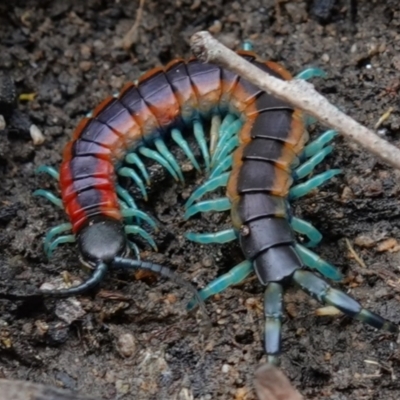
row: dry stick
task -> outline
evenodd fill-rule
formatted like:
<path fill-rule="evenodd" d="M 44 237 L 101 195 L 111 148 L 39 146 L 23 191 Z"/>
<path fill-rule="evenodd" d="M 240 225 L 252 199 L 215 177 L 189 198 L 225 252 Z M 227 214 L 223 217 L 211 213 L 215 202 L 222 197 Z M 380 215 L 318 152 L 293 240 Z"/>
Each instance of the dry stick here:
<path fill-rule="evenodd" d="M 255 85 L 281 99 L 286 101 L 294 106 L 303 110 L 308 114 L 313 116 L 326 125 L 336 130 L 344 136 L 357 143 L 388 164 L 400 170 L 400 150 L 379 137 L 372 131 L 361 125 L 331 104 L 315 90 L 313 85 L 303 80 L 297 80 L 285 81 L 272 77 L 239 56 L 216 40 L 206 31 L 195 33 L 191 38 L 191 46 L 193 54 L 202 61 L 213 63 L 236 73 Z"/>
<path fill-rule="evenodd" d="M 131 28 L 125 35 L 122 42 L 122 46 L 125 50 L 129 52 L 132 46 L 132 45 L 136 43 L 138 39 L 138 31 L 139 27 L 142 17 L 145 0 L 140 0 L 140 3 L 137 12 L 135 21 L 132 27 Z"/>

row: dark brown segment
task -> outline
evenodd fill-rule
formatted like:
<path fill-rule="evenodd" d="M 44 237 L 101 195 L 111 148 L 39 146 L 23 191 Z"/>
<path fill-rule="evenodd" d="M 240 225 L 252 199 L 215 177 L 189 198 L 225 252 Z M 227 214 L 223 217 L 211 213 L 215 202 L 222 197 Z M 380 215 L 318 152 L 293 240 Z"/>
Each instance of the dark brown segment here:
<path fill-rule="evenodd" d="M 261 160 L 274 162 L 278 162 L 285 150 L 285 143 L 276 140 L 256 138 L 245 147 L 242 156 L 244 160 Z M 294 160 L 297 156 L 291 151 L 291 160 Z"/>
<path fill-rule="evenodd" d="M 243 224 L 264 217 L 279 217 L 286 218 L 288 215 L 288 207 L 286 201 L 282 197 L 272 196 L 266 193 L 244 193 L 240 198 L 237 207 L 237 211 Z"/>
<path fill-rule="evenodd" d="M 270 282 L 283 282 L 292 276 L 294 272 L 303 266 L 303 264 L 292 245 L 282 245 L 270 248 L 257 256 L 253 262 L 254 268 L 258 278 L 261 284 L 266 285 Z"/>
<path fill-rule="evenodd" d="M 273 163 L 253 160 L 247 160 L 242 166 L 240 170 L 237 185 L 237 189 L 238 193 L 261 192 L 268 192 L 273 193 L 282 185 L 286 184 L 287 181 L 290 181 L 291 176 L 288 172 L 278 169 Z M 286 177 L 286 181 L 279 182 L 284 177 Z"/>
<path fill-rule="evenodd" d="M 247 223 L 240 231 L 239 238 L 240 246 L 247 260 L 254 260 L 257 255 L 270 248 L 277 245 L 294 243 L 294 239 L 291 228 L 287 220 L 283 218 L 262 218 Z"/>
<path fill-rule="evenodd" d="M 267 111 L 260 114 L 255 120 L 252 127 L 251 132 L 251 136 L 253 139 L 258 138 L 265 138 L 278 140 L 285 141 L 290 136 L 292 124 L 292 111 L 281 111 Z"/>
<path fill-rule="evenodd" d="M 286 110 L 290 111 L 295 109 L 291 105 L 277 98 L 266 92 L 265 92 L 256 98 L 255 103 L 251 106 L 254 112 L 249 112 L 248 113 L 246 109 L 246 115 L 250 116 L 255 113 L 259 114 L 265 111 L 274 110 Z"/>

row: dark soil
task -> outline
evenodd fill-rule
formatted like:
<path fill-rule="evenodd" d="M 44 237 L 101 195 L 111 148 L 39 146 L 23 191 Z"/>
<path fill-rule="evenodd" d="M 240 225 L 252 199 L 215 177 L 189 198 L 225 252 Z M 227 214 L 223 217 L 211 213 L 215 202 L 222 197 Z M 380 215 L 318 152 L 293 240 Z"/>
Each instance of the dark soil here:
<path fill-rule="evenodd" d="M 63 149 L 79 120 L 105 97 L 121 89 L 125 82 L 137 79 L 144 71 L 179 57 L 189 57 L 188 37 L 198 30 L 209 29 L 227 45 L 238 50 L 243 39 L 251 39 L 259 56 L 280 62 L 295 74 L 310 65 L 325 68 L 329 78 L 313 82 L 332 102 L 370 128 L 391 106 L 394 110 L 378 131 L 391 143 L 400 145 L 399 79 L 400 73 L 400 6 L 398 0 L 376 1 L 359 0 L 357 18 L 353 22 L 347 1 L 337 1 L 327 23 L 314 19 L 308 2 L 289 1 L 280 5 L 278 18 L 273 0 L 222 1 L 218 0 L 146 1 L 139 38 L 130 55 L 120 48 L 121 40 L 134 22 L 138 1 L 91 0 L 87 1 L 16 1 L 0 5 L 0 69 L 12 72 L 19 93 L 37 93 L 36 100 L 18 106 L 44 133 L 47 142 L 38 148 L 15 132 L 0 139 L 1 197 L 0 230 L 1 293 L 30 293 L 44 282 L 55 282 L 67 270 L 71 279 L 85 279 L 87 272 L 80 269 L 76 245 L 62 245 L 49 262 L 41 246 L 47 229 L 65 221 L 65 214 L 44 200 L 31 195 L 39 187 L 57 192 L 57 185 L 50 177 L 34 175 L 35 168 L 43 164 L 59 166 Z M 205 338 L 196 315 L 186 314 L 185 305 L 191 295 L 167 280 L 150 277 L 137 278 L 113 273 L 107 278 L 97 296 L 85 296 L 76 301 L 0 301 L 0 376 L 10 379 L 21 379 L 67 388 L 108 399 L 255 399 L 252 382 L 256 368 L 265 360 L 261 342 L 263 322 L 261 285 L 253 278 L 206 303 L 214 325 Z M 316 252 L 339 267 L 347 279 L 339 286 L 371 309 L 396 322 L 400 322 L 399 246 L 386 240 L 400 238 L 399 172 L 382 164 L 362 149 L 339 138 L 335 143 L 335 152 L 318 170 L 341 167 L 344 173 L 312 195 L 294 205 L 295 212 L 315 225 L 325 236 Z M 282 370 L 307 399 L 400 399 L 400 353 L 393 335 L 377 331 L 345 317 L 318 317 L 313 312 L 320 305 L 298 290 L 290 290 L 285 297 L 286 315 L 283 326 Z M 183 223 L 183 197 L 205 178 L 199 175 L 183 190 L 155 167 L 152 172 L 157 183 L 150 192 L 150 202 L 140 205 L 161 222 L 161 231 L 156 237 L 160 253 L 153 253 L 142 243 L 142 257 L 166 264 L 200 287 L 242 260 L 240 249 L 235 245 L 201 246 L 187 242 L 182 235 L 188 229 L 211 231 L 229 227 L 229 217 L 219 214 L 208 215 Z M 346 238 L 368 267 L 361 267 L 348 250 Z M 317 125 L 315 135 L 325 129 Z"/>

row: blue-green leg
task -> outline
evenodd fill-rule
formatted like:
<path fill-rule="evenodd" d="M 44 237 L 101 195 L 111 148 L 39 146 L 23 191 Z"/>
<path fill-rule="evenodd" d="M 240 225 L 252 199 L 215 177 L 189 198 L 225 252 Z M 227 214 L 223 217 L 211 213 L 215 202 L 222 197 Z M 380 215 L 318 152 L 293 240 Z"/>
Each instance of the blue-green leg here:
<path fill-rule="evenodd" d="M 49 175 L 58 181 L 59 179 L 59 172 L 54 168 L 49 166 L 43 165 L 42 165 L 37 168 L 36 167 L 35 173 L 39 174 L 40 173 L 45 173 Z"/>
<path fill-rule="evenodd" d="M 138 209 L 126 209 L 121 211 L 121 213 L 124 218 L 133 217 L 140 219 L 144 221 L 148 224 L 155 230 L 157 230 L 157 223 L 146 213 Z"/>
<path fill-rule="evenodd" d="M 322 239 L 322 234 L 310 223 L 306 221 L 296 217 L 291 217 L 290 224 L 294 231 L 301 234 L 306 236 L 310 241 L 303 246 L 310 247 L 315 247 Z"/>
<path fill-rule="evenodd" d="M 137 206 L 134 200 L 128 191 L 119 185 L 116 185 L 116 190 L 117 194 L 129 207 L 133 209 L 137 209 Z"/>
<path fill-rule="evenodd" d="M 332 146 L 326 146 L 328 147 L 324 147 L 321 151 L 317 153 L 308 160 L 303 163 L 297 168 L 293 171 L 292 176 L 295 181 L 296 181 L 305 177 L 311 173 L 317 165 L 321 163 L 325 158 L 328 155 L 332 152 L 333 148 Z"/>
<path fill-rule="evenodd" d="M 215 190 L 220 187 L 224 187 L 227 185 L 229 178 L 230 173 L 227 172 L 215 178 L 211 179 L 207 181 L 202 185 L 197 188 L 192 194 L 187 201 L 184 208 L 188 208 L 195 201 L 202 197 L 205 194 L 214 190 Z"/>
<path fill-rule="evenodd" d="M 142 175 L 145 180 L 146 183 L 149 187 L 151 183 L 149 175 L 146 168 L 144 164 L 140 158 L 137 154 L 133 152 L 134 153 L 129 153 L 125 158 L 126 162 L 130 164 L 134 165 L 138 168 Z"/>
<path fill-rule="evenodd" d="M 327 76 L 327 74 L 322 69 L 318 68 L 308 68 L 296 75 L 294 79 L 299 80 L 299 79 L 308 80 L 315 77 L 319 77 L 326 78 Z"/>
<path fill-rule="evenodd" d="M 214 168 L 213 168 L 211 173 L 208 178 L 210 180 L 220 175 L 224 172 L 232 167 L 233 160 L 233 156 L 231 155 L 229 155 L 223 160 Z"/>
<path fill-rule="evenodd" d="M 326 277 L 332 280 L 336 281 L 340 281 L 343 277 L 340 271 L 335 267 L 324 260 L 316 254 L 307 248 L 299 244 L 295 244 L 295 249 L 304 264 L 310 268 L 316 270 Z"/>
<path fill-rule="evenodd" d="M 201 172 L 201 169 L 196 159 L 187 142 L 183 137 L 181 131 L 175 128 L 171 130 L 171 136 L 172 138 L 182 150 L 188 158 L 194 167 L 197 171 Z"/>
<path fill-rule="evenodd" d="M 128 244 L 131 250 L 132 249 L 133 251 L 135 256 L 135 260 L 136 259 L 140 260 L 140 251 L 137 245 L 133 242 L 128 240 Z"/>
<path fill-rule="evenodd" d="M 193 130 L 195 138 L 198 144 L 204 160 L 206 167 L 208 171 L 210 167 L 210 155 L 207 146 L 203 125 L 200 120 L 196 119 L 194 119 L 193 124 Z"/>
<path fill-rule="evenodd" d="M 283 289 L 280 283 L 272 282 L 268 284 L 264 293 L 264 314 L 265 318 L 264 341 L 264 348 L 267 358 L 268 363 L 276 365 L 278 362 L 278 357 L 281 352 L 281 330 L 283 311 Z"/>
<path fill-rule="evenodd" d="M 130 210 L 130 208 L 126 203 L 124 200 L 120 199 L 118 200 L 120 207 L 121 211 L 123 212 L 125 210 Z M 127 217 L 124 219 L 126 219 L 125 223 L 129 224 L 133 224 L 132 218 L 131 217 Z M 136 218 L 136 223 L 139 224 L 139 220 L 137 219 Z"/>
<path fill-rule="evenodd" d="M 46 190 L 40 189 L 39 189 L 33 192 L 34 197 L 35 196 L 45 197 L 43 198 L 45 198 L 58 207 L 62 209 L 63 209 L 63 204 L 61 199 L 56 196 L 52 193 Z"/>
<path fill-rule="evenodd" d="M 245 280 L 253 271 L 253 266 L 251 262 L 246 260 L 239 264 L 234 267 L 228 272 L 215 279 L 200 291 L 199 290 L 199 295 L 202 300 L 205 300 L 210 297 L 214 295 L 222 292 L 231 286 L 239 284 Z M 187 308 L 189 310 L 193 309 L 197 303 L 197 299 L 192 298 L 190 302 L 188 303 Z"/>
<path fill-rule="evenodd" d="M 143 229 L 138 226 L 134 225 L 128 225 L 126 226 L 125 227 L 125 232 L 127 235 L 132 234 L 136 234 L 140 236 L 150 244 L 155 251 L 158 251 L 157 246 L 153 238 Z"/>
<path fill-rule="evenodd" d="M 222 133 L 218 142 L 214 153 L 212 159 L 212 166 L 214 167 L 218 164 L 219 160 L 223 159 L 224 157 L 222 154 L 223 149 L 227 146 L 229 142 L 235 138 L 238 139 L 238 135 L 237 134 L 241 127 L 243 123 L 240 119 L 237 119 L 229 125 Z"/>
<path fill-rule="evenodd" d="M 133 169 L 126 167 L 122 167 L 117 171 L 118 175 L 131 178 L 137 185 L 139 188 L 146 202 L 148 198 L 147 192 L 145 186 L 142 180 L 139 176 Z"/>
<path fill-rule="evenodd" d="M 204 234 L 189 232 L 185 234 L 186 239 L 197 243 L 204 244 L 209 244 L 216 243 L 221 244 L 230 242 L 237 239 L 236 231 L 233 229 L 226 230 L 214 233 L 208 233 Z"/>
<path fill-rule="evenodd" d="M 168 162 L 161 155 L 155 151 L 143 146 L 140 146 L 138 150 L 139 153 L 148 158 L 152 159 L 157 162 L 165 168 L 171 175 L 176 181 L 179 181 L 178 175 Z"/>
<path fill-rule="evenodd" d="M 221 118 L 219 114 L 214 114 L 211 119 L 210 136 L 209 152 L 212 156 L 214 152 L 219 139 L 221 123 Z"/>
<path fill-rule="evenodd" d="M 242 44 L 242 49 L 246 51 L 252 51 L 253 49 L 253 45 L 251 41 L 247 40 L 245 40 Z"/>
<path fill-rule="evenodd" d="M 320 186 L 333 177 L 341 173 L 341 169 L 332 169 L 317 175 L 305 182 L 294 186 L 290 189 L 289 194 L 289 199 L 291 200 L 299 198 L 306 195 L 314 189 Z"/>
<path fill-rule="evenodd" d="M 304 149 L 303 154 L 302 152 L 302 157 L 307 158 L 311 157 L 318 153 L 319 152 L 338 135 L 337 131 L 333 130 L 328 130 L 320 135 L 317 139 L 309 143 Z"/>
<path fill-rule="evenodd" d="M 44 240 L 44 249 L 48 258 L 50 258 L 49 249 L 49 248 L 54 237 L 67 231 L 71 231 L 72 229 L 72 224 L 70 223 L 65 223 L 58 225 L 50 229 L 47 233 Z"/>
<path fill-rule="evenodd" d="M 293 276 L 293 280 L 307 293 L 323 304 L 331 305 L 335 307 L 345 314 L 362 322 L 368 324 L 377 329 L 383 329 L 396 334 L 399 332 L 398 326 L 386 320 L 380 316 L 370 311 L 365 309 L 353 298 L 341 291 L 333 288 L 325 281 L 308 271 L 302 270 L 297 270 Z"/>
<path fill-rule="evenodd" d="M 199 212 L 208 212 L 213 211 L 220 212 L 230 210 L 231 206 L 230 200 L 226 197 L 216 199 L 208 200 L 194 204 L 186 210 L 184 217 L 185 220 L 189 219 L 192 216 Z"/>
<path fill-rule="evenodd" d="M 169 150 L 162 139 L 158 138 L 154 140 L 154 144 L 158 151 L 171 166 L 175 171 L 182 183 L 183 181 L 184 183 L 184 178 L 180 167 L 176 159 L 173 155 Z"/>
<path fill-rule="evenodd" d="M 235 150 L 238 147 L 239 143 L 239 139 L 237 135 L 235 135 L 229 139 L 218 154 L 218 155 L 212 162 L 212 168 L 216 166 Z"/>
<path fill-rule="evenodd" d="M 226 142 L 227 138 L 231 136 L 231 133 L 229 129 L 230 125 L 237 121 L 237 117 L 234 115 L 230 113 L 228 113 L 224 118 L 222 121 L 219 131 L 218 141 L 216 144 L 216 146 L 212 155 L 215 156 L 215 154 L 223 145 Z"/>
<path fill-rule="evenodd" d="M 70 235 L 61 236 L 59 237 L 49 244 L 46 253 L 47 257 L 50 258 L 53 252 L 60 244 L 69 243 L 74 243 L 76 240 L 75 235 L 72 234 Z"/>

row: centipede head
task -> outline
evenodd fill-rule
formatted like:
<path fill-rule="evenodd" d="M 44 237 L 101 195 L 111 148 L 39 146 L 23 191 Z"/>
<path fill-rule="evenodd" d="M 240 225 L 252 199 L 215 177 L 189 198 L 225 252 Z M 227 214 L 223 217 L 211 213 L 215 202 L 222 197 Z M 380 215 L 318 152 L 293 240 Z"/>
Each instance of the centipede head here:
<path fill-rule="evenodd" d="M 122 222 L 115 219 L 103 216 L 99 216 L 90 220 L 88 224 L 78 233 L 78 244 L 80 252 L 80 258 L 82 263 L 88 267 L 93 268 L 101 262 L 109 264 L 117 257 L 124 257 L 129 255 L 129 249 Z"/>

